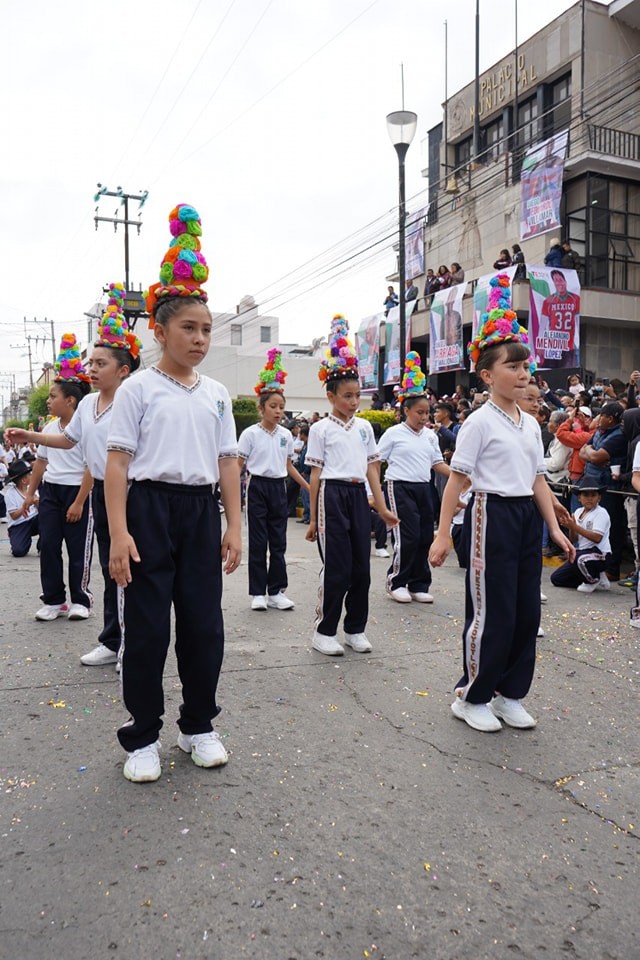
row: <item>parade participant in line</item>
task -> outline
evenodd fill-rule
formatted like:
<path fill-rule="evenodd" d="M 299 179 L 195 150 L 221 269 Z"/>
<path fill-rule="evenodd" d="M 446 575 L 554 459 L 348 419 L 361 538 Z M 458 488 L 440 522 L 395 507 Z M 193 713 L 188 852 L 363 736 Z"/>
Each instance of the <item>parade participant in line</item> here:
<path fill-rule="evenodd" d="M 69 620 L 83 620 L 88 619 L 93 600 L 89 587 L 92 553 L 93 523 L 89 497 L 93 480 L 85 465 L 82 448 L 78 447 L 72 450 L 47 447 L 47 435 L 60 436 L 68 426 L 79 403 L 91 390 L 90 379 L 81 362 L 79 348 L 74 333 L 63 334 L 56 367 L 56 376 L 50 388 L 47 403 L 49 413 L 55 418 L 44 426 L 32 472 L 25 504 L 25 512 L 31 506 L 40 486 L 39 517 L 41 550 L 40 567 L 43 605 L 35 614 L 37 620 L 50 621 L 67 612 Z M 66 601 L 62 553 L 63 541 L 67 548 L 70 606 Z"/>
<path fill-rule="evenodd" d="M 609 514 L 600 504 L 603 488 L 592 480 L 583 477 L 577 485 L 575 491 L 581 505 L 574 513 L 568 525 L 569 533 L 575 541 L 576 551 L 575 559 L 554 570 L 551 575 L 551 583 L 557 587 L 572 587 L 583 593 L 591 593 L 597 589 L 610 590 L 610 582 L 604 573 L 610 548 L 609 536 L 611 525 Z"/>
<path fill-rule="evenodd" d="M 442 456 L 436 435 L 426 427 L 431 408 L 425 394 L 426 378 L 421 369 L 419 353 L 411 351 L 407 354 L 400 395 L 404 417 L 403 422 L 387 429 L 378 443 L 379 459 L 388 463 L 385 475 L 385 498 L 390 510 L 398 516 L 400 523 L 392 531 L 393 559 L 387 574 L 386 590 L 392 599 L 403 604 L 413 601 L 432 604 L 433 598 L 430 591 L 432 577 L 428 561 L 428 553 L 433 539 L 434 521 L 430 483 L 432 470 L 447 478 L 450 471 Z"/>
<path fill-rule="evenodd" d="M 531 374 L 531 358 L 526 331 L 520 327 L 511 305 L 509 279 L 505 274 L 492 278 L 488 309 L 468 349 L 478 377 L 491 392 L 490 400 L 466 420 L 460 430 L 441 509 L 440 526 L 429 555 L 432 565 L 441 566 L 450 551 L 449 528 L 467 475 L 473 478 L 473 494 L 464 519 L 470 550 L 466 579 L 466 617 L 463 636 L 463 675 L 457 685 L 452 713 L 478 731 L 500 731 L 502 720 L 511 727 L 532 728 L 537 723 L 520 702 L 527 695 L 533 679 L 536 651 L 536 633 L 540 621 L 541 513 L 553 538 L 572 560 L 576 553 L 558 526 L 549 489 L 544 477 L 543 449 L 538 424 L 532 416 L 519 410 L 518 401 L 526 390 Z"/>
<path fill-rule="evenodd" d="M 120 742 L 128 754 L 123 773 L 134 782 L 155 781 L 162 774 L 157 744 L 164 711 L 163 670 L 170 641 L 172 602 L 175 614 L 176 654 L 183 701 L 180 707 L 178 745 L 198 766 L 211 767 L 227 763 L 227 754 L 210 721 L 219 713 L 215 694 L 223 657 L 224 634 L 221 607 L 222 563 L 227 574 L 238 568 L 241 553 L 239 476 L 235 430 L 228 390 L 221 384 L 197 373 L 210 345 L 212 322 L 203 285 L 209 272 L 200 248 L 201 222 L 196 210 L 181 203 L 168 215 L 173 240 L 160 269 L 160 281 L 151 287 L 145 301 L 162 355 L 157 364 L 127 380 L 116 392 L 108 437 L 105 492 L 111 542 L 110 571 L 119 587 L 123 629 L 121 653 L 123 699 L 131 718 L 117 731 Z M 222 541 L 220 512 L 216 490 L 219 485 L 228 525 Z"/>
<path fill-rule="evenodd" d="M 312 641 L 313 648 L 326 655 L 342 655 L 345 651 L 336 638 L 344 601 L 345 610 L 344 627 L 346 644 L 357 652 L 366 653 L 373 649 L 365 633 L 368 616 L 368 597 L 370 582 L 370 546 L 371 526 L 365 479 L 368 479 L 376 509 L 388 526 L 395 526 L 399 520 L 385 505 L 376 464 L 379 458 L 371 425 L 366 420 L 355 417 L 360 401 L 357 361 L 344 316 L 338 315 L 333 318 L 327 355 L 320 365 L 319 378 L 324 383 L 332 409 L 329 416 L 311 426 L 306 461 L 311 467 L 310 525 L 305 539 L 318 542 L 322 564 L 315 630 Z"/>
<path fill-rule="evenodd" d="M 240 468 L 245 465 L 250 476 L 247 488 L 247 505 L 249 593 L 252 597 L 251 609 L 260 611 L 272 608 L 283 610 L 293 609 L 295 603 L 284 594 L 288 584 L 285 556 L 286 551 L 288 510 L 286 480 L 287 474 L 299 485 L 308 490 L 309 484 L 293 465 L 294 443 L 292 433 L 280 424 L 285 408 L 284 386 L 287 373 L 282 367 L 281 351 L 275 347 L 268 351 L 265 367 L 260 372 L 255 390 L 262 421 L 243 430 L 238 442 Z M 267 566 L 267 548 L 269 552 L 269 562 Z"/>
<path fill-rule="evenodd" d="M 96 647 L 80 658 L 82 665 L 99 666 L 116 663 L 121 637 L 117 603 L 117 587 L 109 572 L 109 557 L 110 543 L 104 495 L 104 474 L 106 462 L 108 430 L 115 392 L 128 375 L 138 368 L 141 342 L 129 329 L 123 313 L 124 289 L 122 283 L 111 283 L 108 288 L 109 296 L 107 308 L 98 326 L 98 335 L 88 367 L 91 383 L 97 392 L 91 393 L 81 401 L 71 421 L 62 433 L 33 433 L 18 430 L 15 434 L 25 442 L 39 437 L 45 446 L 61 449 L 70 449 L 77 444 L 81 445 L 85 463 L 93 479 L 91 501 L 99 558 L 104 580 L 103 609 L 103 625 Z"/>
<path fill-rule="evenodd" d="M 31 548 L 32 539 L 39 535 L 39 525 L 37 500 L 29 507 L 25 515 L 25 500 L 29 485 L 31 466 L 23 460 L 15 459 L 10 463 L 2 493 L 6 507 L 8 532 L 12 555 L 18 558 L 26 556 Z"/>

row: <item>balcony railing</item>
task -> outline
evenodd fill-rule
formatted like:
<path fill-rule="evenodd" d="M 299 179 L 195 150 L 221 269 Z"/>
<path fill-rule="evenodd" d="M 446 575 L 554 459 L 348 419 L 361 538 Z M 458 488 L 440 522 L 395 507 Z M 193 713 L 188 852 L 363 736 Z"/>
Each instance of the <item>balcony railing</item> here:
<path fill-rule="evenodd" d="M 640 135 L 611 128 L 588 124 L 589 147 L 593 151 L 625 159 L 640 161 Z"/>

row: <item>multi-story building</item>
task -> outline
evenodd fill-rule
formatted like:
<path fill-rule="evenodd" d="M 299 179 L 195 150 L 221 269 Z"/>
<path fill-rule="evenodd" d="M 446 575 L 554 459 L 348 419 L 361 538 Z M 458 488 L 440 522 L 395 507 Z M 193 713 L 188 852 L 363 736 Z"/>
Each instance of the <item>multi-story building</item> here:
<path fill-rule="evenodd" d="M 500 250 L 520 241 L 520 175 L 526 150 L 562 131 L 568 132 L 561 210 L 561 229 L 521 242 L 527 265 L 541 265 L 552 241 L 567 238 L 581 258 L 581 370 L 626 379 L 631 369 L 640 369 L 640 0 L 615 0 L 607 6 L 592 0 L 581 0 L 479 76 L 477 128 L 475 79 L 446 102 L 442 122 L 428 132 L 427 146 L 430 207 L 425 226 L 425 266 L 436 270 L 440 264 L 461 263 L 469 282 L 490 272 Z M 424 349 L 428 341 L 429 321 L 422 299 L 413 319 L 414 346 Z M 515 285 L 515 306 L 526 316 L 528 284 Z M 440 375 L 435 389 L 447 393 L 461 374 Z M 465 341 L 470 337 L 473 301 L 467 296 L 464 309 Z M 559 386 L 567 371 L 553 372 Z M 416 282 L 422 294 L 424 277 Z"/>

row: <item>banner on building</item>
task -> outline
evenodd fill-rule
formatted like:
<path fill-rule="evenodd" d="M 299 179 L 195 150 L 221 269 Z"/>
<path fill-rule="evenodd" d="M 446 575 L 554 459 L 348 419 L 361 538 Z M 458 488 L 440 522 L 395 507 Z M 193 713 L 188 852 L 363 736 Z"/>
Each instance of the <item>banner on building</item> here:
<path fill-rule="evenodd" d="M 380 344 L 380 325 L 384 320 L 384 313 L 379 313 L 363 319 L 356 334 L 356 346 L 358 358 L 358 368 L 360 385 L 363 390 L 376 389 L 378 385 L 378 375 Z"/>
<path fill-rule="evenodd" d="M 424 262 L 424 223 L 428 213 L 428 206 L 408 215 L 405 231 L 405 257 L 406 269 L 405 276 L 412 280 L 425 273 Z"/>
<path fill-rule="evenodd" d="M 500 271 L 496 271 L 486 275 L 481 276 L 477 281 L 473 299 L 473 314 L 471 339 L 475 338 L 477 331 L 482 319 L 482 316 L 487 310 L 489 299 L 489 287 L 491 279 L 499 273 L 508 276 L 513 289 L 513 280 L 519 265 L 514 265 Z M 473 372 L 474 366 L 472 362 L 470 368 Z"/>
<path fill-rule="evenodd" d="M 467 286 L 466 282 L 437 292 L 433 297 L 430 312 L 429 375 L 465 368 L 463 345 L 463 299 Z"/>
<path fill-rule="evenodd" d="M 575 368 L 580 366 L 580 282 L 576 270 L 545 267 L 530 267 L 528 271 L 530 283 L 530 309 L 529 332 L 532 350 L 539 369 Z"/>
<path fill-rule="evenodd" d="M 526 152 L 521 169 L 521 195 L 520 238 L 525 240 L 558 228 L 561 224 L 560 213 L 564 164 L 566 153 L 568 131 L 564 131 L 546 140 Z"/>
<path fill-rule="evenodd" d="M 386 320 L 385 329 L 385 358 L 383 380 L 385 385 L 400 383 L 402 372 L 400 368 L 400 342 L 399 319 L 399 306 L 389 310 Z M 411 338 L 411 317 L 418 301 L 414 300 L 406 303 L 405 308 L 406 335 L 405 340 L 405 354 L 410 350 Z"/>

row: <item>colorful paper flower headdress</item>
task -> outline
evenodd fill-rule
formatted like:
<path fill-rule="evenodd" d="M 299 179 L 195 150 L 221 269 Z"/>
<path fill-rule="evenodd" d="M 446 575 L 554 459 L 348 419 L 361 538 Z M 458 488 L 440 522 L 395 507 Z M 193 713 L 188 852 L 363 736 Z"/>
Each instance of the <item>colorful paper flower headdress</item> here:
<path fill-rule="evenodd" d="M 468 355 L 473 363 L 477 363 L 483 350 L 487 347 L 498 345 L 512 341 L 521 343 L 528 346 L 529 340 L 527 330 L 519 324 L 516 312 L 512 310 L 510 280 L 507 274 L 498 274 L 490 279 L 490 290 L 487 311 L 482 314 L 481 321 L 475 337 L 467 346 Z M 530 365 L 531 373 L 535 371 L 536 365 L 532 358 Z"/>
<path fill-rule="evenodd" d="M 149 324 L 150 329 L 154 326 L 154 309 L 167 297 L 192 297 L 207 301 L 208 297 L 202 286 L 208 279 L 209 271 L 204 257 L 201 252 L 200 238 L 202 230 L 199 214 L 193 207 L 186 204 L 179 204 L 169 214 L 170 231 L 173 237 L 169 249 L 163 258 L 160 270 L 160 281 L 150 286 L 145 295 L 146 307 L 150 317 Z"/>
<path fill-rule="evenodd" d="M 421 362 L 419 354 L 415 351 L 409 351 L 406 356 L 405 361 L 405 369 L 400 390 L 397 395 L 399 400 L 404 401 L 409 397 L 424 396 L 426 389 L 426 377 L 424 373 L 421 369 Z"/>
<path fill-rule="evenodd" d="M 254 388 L 257 395 L 268 392 L 275 392 L 284 393 L 285 380 L 287 376 L 287 372 L 282 368 L 282 353 L 280 349 L 276 348 L 271 348 L 267 354 L 267 361 L 264 368 L 260 371 L 258 382 Z"/>
<path fill-rule="evenodd" d="M 66 332 L 62 337 L 58 357 L 54 365 L 56 371 L 55 382 L 90 382 L 90 378 L 82 365 L 80 353 L 75 334 Z"/>
<path fill-rule="evenodd" d="M 98 326 L 98 337 L 93 346 L 103 346 L 123 349 L 130 353 L 133 358 L 137 359 L 142 348 L 142 344 L 139 338 L 129 329 L 123 311 L 125 293 L 123 283 L 110 283 L 109 288 L 109 294 L 108 305 Z"/>
<path fill-rule="evenodd" d="M 318 376 L 323 383 L 341 379 L 358 379 L 358 363 L 357 356 L 352 343 L 348 336 L 348 324 L 344 317 L 338 314 L 332 319 L 329 343 L 326 353 L 326 359 L 322 360 Z"/>

